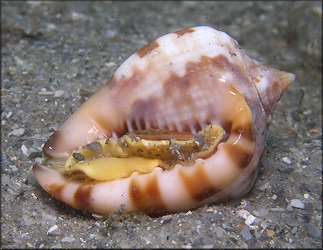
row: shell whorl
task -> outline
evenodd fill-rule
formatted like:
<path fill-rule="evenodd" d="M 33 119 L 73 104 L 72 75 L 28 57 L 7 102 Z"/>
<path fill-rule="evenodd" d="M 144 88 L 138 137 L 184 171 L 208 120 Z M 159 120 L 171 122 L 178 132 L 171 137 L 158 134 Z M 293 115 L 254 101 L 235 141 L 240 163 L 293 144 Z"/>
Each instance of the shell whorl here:
<path fill-rule="evenodd" d="M 134 173 L 126 178 L 110 181 L 87 180 L 83 182 L 72 179 L 67 179 L 55 170 L 39 165 L 34 166 L 33 172 L 41 185 L 53 196 L 78 209 L 107 214 L 118 208 L 121 204 L 125 204 L 126 211 L 141 210 L 151 214 L 156 214 L 184 210 L 211 202 L 241 195 L 250 190 L 256 176 L 258 162 L 265 147 L 265 137 L 268 126 L 268 118 L 273 112 L 276 104 L 285 90 L 294 79 L 294 75 L 271 68 L 247 56 L 239 47 L 238 43 L 225 33 L 211 28 L 202 26 L 164 35 L 146 46 L 130 57 L 122 64 L 105 86 L 94 95 L 53 134 L 44 146 L 44 153 L 51 158 L 65 158 L 81 146 L 105 137 L 119 137 L 132 130 L 159 129 L 173 131 L 186 131 L 195 134 L 209 124 L 219 124 L 225 131 L 224 140 L 220 143 L 212 156 L 205 159 L 197 158 L 192 166 L 176 165 L 169 171 L 158 168 L 147 174 Z"/>

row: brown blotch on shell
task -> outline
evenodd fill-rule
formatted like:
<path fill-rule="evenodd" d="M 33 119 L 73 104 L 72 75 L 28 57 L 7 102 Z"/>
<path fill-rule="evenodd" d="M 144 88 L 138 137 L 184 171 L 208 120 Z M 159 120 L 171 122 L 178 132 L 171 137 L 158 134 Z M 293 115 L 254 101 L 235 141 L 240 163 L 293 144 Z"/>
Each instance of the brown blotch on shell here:
<path fill-rule="evenodd" d="M 137 52 L 138 56 L 141 58 L 147 55 L 148 54 L 150 54 L 155 48 L 159 47 L 159 45 L 157 41 L 156 40 L 152 42 L 142 48 L 138 51 Z"/>
<path fill-rule="evenodd" d="M 49 186 L 46 191 L 55 198 L 59 200 L 61 200 L 61 196 L 63 189 L 64 191 L 65 185 L 66 184 L 53 184 Z"/>
<path fill-rule="evenodd" d="M 245 147 L 241 146 L 243 145 L 235 144 L 236 145 L 224 144 L 226 145 L 222 145 L 227 148 L 226 149 L 228 155 L 232 156 L 231 159 L 235 164 L 238 168 L 243 169 L 248 166 L 248 165 L 252 158 L 254 153 L 254 150 L 251 151 L 253 152 L 248 152 Z"/>
<path fill-rule="evenodd" d="M 166 209 L 161 196 L 160 189 L 158 183 L 158 179 L 156 175 L 152 175 L 145 185 L 140 185 L 138 181 L 134 178 L 132 178 L 129 187 L 129 192 L 130 198 L 134 206 L 139 210 L 143 211 L 148 214 L 153 215 L 157 215 Z"/>
<path fill-rule="evenodd" d="M 208 74 L 212 77 L 211 73 L 221 71 L 229 71 L 236 75 L 242 81 L 248 81 L 237 65 L 232 65 L 224 55 L 220 55 L 214 58 L 203 56 L 196 62 L 186 62 L 186 74 L 183 76 L 179 76 L 174 73 L 170 74 L 169 78 L 164 81 L 164 85 L 166 96 L 161 98 L 167 100 L 171 99 L 178 102 L 174 107 L 179 107 L 184 103 L 189 106 L 194 107 L 195 105 L 190 103 L 193 101 L 188 96 L 183 95 L 180 100 L 177 95 L 176 97 L 177 92 L 172 90 L 174 87 L 182 89 L 184 93 L 197 82 L 194 81 L 199 78 L 203 74 Z M 138 129 L 135 122 L 135 117 L 138 118 L 138 114 L 145 114 L 146 117 L 152 117 L 150 121 L 150 127 L 154 129 L 160 129 L 155 119 L 154 118 L 158 103 L 156 102 L 155 98 L 146 98 L 148 99 L 138 101 L 133 104 L 129 113 L 128 118 L 134 130 Z M 124 98 L 128 98 L 127 94 L 140 83 L 140 80 L 144 78 L 146 72 L 136 69 L 131 77 L 120 81 L 123 82 L 119 84 L 116 94 L 120 99 Z M 186 124 L 182 124 L 183 126 L 182 131 L 190 132 L 192 127 L 197 131 L 202 129 L 196 120 L 189 120 Z M 207 107 L 209 110 L 209 115 L 206 119 L 205 122 L 210 120 L 212 115 L 212 107 Z M 145 124 L 141 123 L 141 129 L 144 129 Z M 167 123 L 163 129 L 167 130 Z M 123 127 L 126 127 L 126 121 L 125 121 Z M 143 121 L 142 116 L 139 121 Z M 187 126 L 189 122 L 191 126 Z M 225 128 L 226 132 L 229 131 Z"/>
<path fill-rule="evenodd" d="M 86 182 L 81 184 L 77 189 L 74 194 L 74 203 L 76 208 L 80 210 L 90 211 L 92 210 L 91 203 L 90 199 L 94 184 L 93 181 L 91 181 L 87 183 Z"/>
<path fill-rule="evenodd" d="M 191 175 L 187 174 L 184 170 L 180 170 L 179 173 L 181 179 L 185 187 L 192 198 L 197 201 L 201 201 L 217 193 L 219 190 L 213 186 L 209 179 L 207 174 L 204 169 L 204 166 L 201 165 L 197 166 L 193 174 Z"/>
<path fill-rule="evenodd" d="M 181 30 L 174 33 L 178 35 L 178 36 L 182 36 L 188 33 L 191 33 L 196 31 L 193 29 L 183 29 L 185 30 Z"/>

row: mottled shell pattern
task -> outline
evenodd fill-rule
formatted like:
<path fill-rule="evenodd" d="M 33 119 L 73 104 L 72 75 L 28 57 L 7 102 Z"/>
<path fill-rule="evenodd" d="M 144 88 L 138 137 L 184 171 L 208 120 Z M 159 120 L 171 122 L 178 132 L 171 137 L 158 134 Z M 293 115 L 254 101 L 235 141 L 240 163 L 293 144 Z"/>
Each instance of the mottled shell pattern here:
<path fill-rule="evenodd" d="M 40 185 L 51 195 L 77 209 L 102 214 L 108 214 L 123 205 L 126 212 L 139 210 L 154 215 L 183 211 L 246 194 L 252 187 L 256 178 L 259 160 L 265 149 L 265 137 L 274 108 L 284 92 L 295 78 L 293 74 L 274 69 L 247 56 L 239 46 L 237 42 L 225 33 L 206 26 L 200 26 L 164 35 L 141 49 L 126 60 L 117 70 L 106 85 L 85 102 L 48 140 L 44 146 L 44 160 L 42 165 L 34 165 L 33 172 Z"/>

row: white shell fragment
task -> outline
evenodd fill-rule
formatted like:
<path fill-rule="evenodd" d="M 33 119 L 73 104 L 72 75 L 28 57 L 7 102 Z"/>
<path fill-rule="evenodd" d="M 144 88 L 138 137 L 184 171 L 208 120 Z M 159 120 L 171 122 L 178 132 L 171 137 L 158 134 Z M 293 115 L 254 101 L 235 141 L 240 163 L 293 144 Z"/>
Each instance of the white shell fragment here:
<path fill-rule="evenodd" d="M 293 74 L 274 69 L 247 56 L 235 40 L 225 33 L 206 26 L 200 26 L 164 35 L 141 49 L 128 58 L 117 70 L 105 86 L 85 102 L 49 139 L 44 146 L 43 153 L 47 157 L 45 163 L 33 166 L 33 172 L 40 185 L 51 195 L 77 209 L 100 214 L 107 214 L 122 207 L 126 212 L 139 210 L 151 215 L 157 215 L 193 209 L 208 204 L 244 195 L 251 189 L 256 177 L 259 160 L 265 148 L 265 139 L 270 119 L 277 103 L 284 92 L 295 78 Z M 250 216 L 246 224 L 253 224 L 254 217 Z M 135 150 L 129 151 L 130 145 L 136 145 Z M 176 159 L 171 161 L 167 159 L 169 155 Z M 99 146 L 93 149 L 93 141 Z"/>
<path fill-rule="evenodd" d="M 301 201 L 297 199 L 292 199 L 291 202 L 291 206 L 297 208 L 303 209 L 305 208 L 305 204 Z"/>
<path fill-rule="evenodd" d="M 53 225 L 47 232 L 47 234 L 51 234 L 52 233 L 59 228 L 58 227 L 57 225 Z"/>
<path fill-rule="evenodd" d="M 252 216 L 254 215 L 250 215 L 246 218 L 245 223 L 245 224 L 249 226 L 254 223 L 254 222 L 256 218 L 257 217 Z"/>
<path fill-rule="evenodd" d="M 284 157 L 282 158 L 283 162 L 285 162 L 287 164 L 292 164 L 292 162 L 288 157 Z"/>

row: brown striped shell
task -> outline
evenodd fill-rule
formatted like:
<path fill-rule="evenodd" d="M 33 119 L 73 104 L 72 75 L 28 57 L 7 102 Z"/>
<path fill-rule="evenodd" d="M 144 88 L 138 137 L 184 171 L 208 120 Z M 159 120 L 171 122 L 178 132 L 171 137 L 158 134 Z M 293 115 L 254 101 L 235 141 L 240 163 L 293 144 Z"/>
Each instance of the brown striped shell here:
<path fill-rule="evenodd" d="M 265 138 L 271 116 L 280 97 L 294 79 L 294 74 L 276 70 L 249 57 L 242 51 L 236 41 L 223 32 L 204 26 L 200 26 L 164 35 L 135 53 L 122 64 L 105 86 L 84 103 L 49 139 L 44 146 L 44 154 L 47 158 L 42 165 L 34 165 L 33 172 L 41 186 L 51 195 L 77 209 L 103 214 L 107 214 L 123 205 L 126 211 L 140 210 L 152 215 L 188 210 L 202 205 L 243 195 L 251 189 L 257 174 L 258 162 L 265 148 Z"/>

